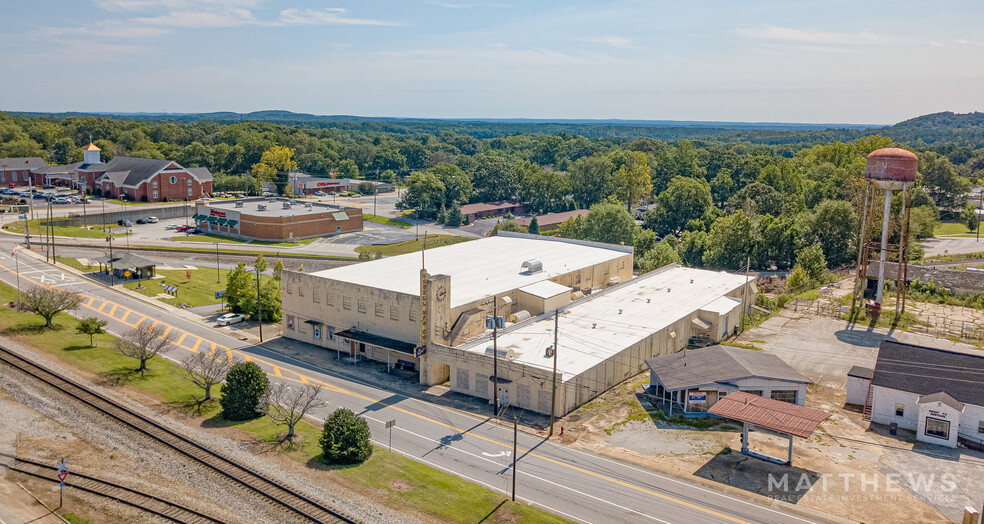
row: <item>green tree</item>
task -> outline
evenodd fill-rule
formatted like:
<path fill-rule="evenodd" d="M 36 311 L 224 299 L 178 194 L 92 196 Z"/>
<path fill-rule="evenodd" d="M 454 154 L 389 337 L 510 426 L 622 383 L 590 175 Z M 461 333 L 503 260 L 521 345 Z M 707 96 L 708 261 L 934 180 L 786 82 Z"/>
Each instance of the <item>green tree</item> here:
<path fill-rule="evenodd" d="M 587 157 L 578 158 L 568 169 L 568 174 L 572 189 L 574 201 L 583 208 L 587 208 L 596 203 L 600 202 L 615 192 L 615 169 L 610 159 L 605 155 L 599 154 Z"/>
<path fill-rule="evenodd" d="M 357 185 L 357 192 L 363 195 L 369 195 L 373 194 L 375 190 L 375 186 L 372 182 L 366 181 L 367 182 L 362 182 Z"/>
<path fill-rule="evenodd" d="M 278 281 L 281 281 L 282 272 L 284 269 L 284 265 L 281 259 L 278 259 L 275 264 L 273 270 L 273 278 Z"/>
<path fill-rule="evenodd" d="M 923 177 L 921 183 L 938 207 L 942 210 L 954 210 L 961 209 L 966 202 L 967 195 L 973 185 L 969 179 L 960 176 L 955 166 L 945 157 L 932 152 L 925 152 L 919 155 L 919 171 Z"/>
<path fill-rule="evenodd" d="M 533 216 L 531 220 L 530 224 L 527 231 L 531 234 L 539 235 L 540 233 L 537 216 Z"/>
<path fill-rule="evenodd" d="M 569 175 L 553 171 L 545 170 L 539 166 L 523 161 L 519 166 L 521 185 L 520 195 L 529 210 L 534 213 L 541 213 L 563 211 L 566 205 L 566 198 L 572 191 Z"/>
<path fill-rule="evenodd" d="M 289 147 L 274 145 L 263 152 L 259 163 L 253 166 L 253 175 L 265 182 L 273 180 L 277 188 L 278 194 L 285 194 L 286 187 L 289 185 L 289 173 L 297 169 L 297 162 L 293 160 L 295 150 Z M 261 166 L 258 170 L 257 166 Z"/>
<path fill-rule="evenodd" d="M 847 201 L 825 200 L 814 208 L 813 237 L 822 249 L 827 262 L 830 266 L 835 267 L 849 264 L 855 259 L 857 246 L 858 218 L 852 206 Z"/>
<path fill-rule="evenodd" d="M 275 281 L 261 283 L 260 295 L 262 318 L 262 322 L 276 322 L 280 320 L 282 313 L 282 303 L 279 283 Z M 241 312 L 255 321 L 258 317 L 257 296 L 255 287 L 250 287 L 248 293 L 241 298 L 238 303 Z"/>
<path fill-rule="evenodd" d="M 254 269 L 262 273 L 269 267 L 264 255 L 261 252 L 256 258 L 253 265 Z"/>
<path fill-rule="evenodd" d="M 446 196 L 446 188 L 434 173 L 428 170 L 415 172 L 409 177 L 408 188 L 399 204 L 404 208 L 411 208 L 416 210 L 418 218 L 434 218 L 440 208 L 444 204 Z"/>
<path fill-rule="evenodd" d="M 613 244 L 624 243 L 628 245 L 632 243 L 634 231 L 636 227 L 634 217 L 615 199 L 610 197 L 608 200 L 591 206 L 588 214 L 584 219 L 583 238 L 595 241 Z"/>
<path fill-rule="evenodd" d="M 626 205 L 627 210 L 638 203 L 641 199 L 650 195 L 653 191 L 653 187 L 649 164 L 645 154 L 637 151 L 629 152 L 625 164 L 618 169 L 615 180 L 616 192 Z"/>
<path fill-rule="evenodd" d="M 94 335 L 106 333 L 103 329 L 109 322 L 95 317 L 88 317 L 86 318 L 79 319 L 76 328 L 76 333 L 81 334 L 89 335 L 89 347 L 94 347 L 93 339 Z"/>
<path fill-rule="evenodd" d="M 708 235 L 708 241 L 703 257 L 704 262 L 707 267 L 717 269 L 737 269 L 745 267 L 747 258 L 753 254 L 755 245 L 754 228 L 749 218 L 742 210 L 720 218 L 714 222 Z"/>
<path fill-rule="evenodd" d="M 787 279 L 786 283 L 789 290 L 796 292 L 806 287 L 810 283 L 810 278 L 806 270 L 798 264 L 793 267 L 791 272 Z"/>
<path fill-rule="evenodd" d="M 458 205 L 454 205 L 447 213 L 445 224 L 450 227 L 457 227 L 461 225 L 462 221 L 462 215 L 460 207 Z"/>
<path fill-rule="evenodd" d="M 803 269 L 807 274 L 810 280 L 817 282 L 821 282 L 827 270 L 827 262 L 821 247 L 817 243 L 803 248 L 797 253 L 796 260 L 796 265 Z"/>
<path fill-rule="evenodd" d="M 976 208 L 972 204 L 967 204 L 964 209 L 961 215 L 963 221 L 967 228 L 972 232 L 977 230 L 980 222 L 980 217 Z"/>
<path fill-rule="evenodd" d="M 713 200 L 715 203 L 722 204 L 727 201 L 733 192 L 734 188 L 734 182 L 729 169 L 721 168 L 717 173 L 710 183 Z"/>
<path fill-rule="evenodd" d="M 442 183 L 444 188 L 443 203 L 446 208 L 450 209 L 460 204 L 468 201 L 471 197 L 473 189 L 471 180 L 467 174 L 456 165 L 447 163 L 439 163 L 428 170 L 436 176 L 438 180 Z"/>
<path fill-rule="evenodd" d="M 505 219 L 507 220 L 500 221 L 496 223 L 490 233 L 490 236 L 496 236 L 498 231 L 503 231 L 527 233 L 529 229 L 521 225 L 515 219 Z"/>
<path fill-rule="evenodd" d="M 646 226 L 661 235 L 665 235 L 672 232 L 683 229 L 689 221 L 699 219 L 705 215 L 712 205 L 711 187 L 704 181 L 696 179 L 678 176 L 671 179 L 666 189 L 657 198 L 657 207 L 647 213 L 645 218 Z"/>
<path fill-rule="evenodd" d="M 637 264 L 641 273 L 645 273 L 672 263 L 680 263 L 681 259 L 676 249 L 665 240 L 658 243 L 642 255 Z"/>
<path fill-rule="evenodd" d="M 334 411 L 325 421 L 322 434 L 319 440 L 322 451 L 322 460 L 326 463 L 332 465 L 345 465 L 362 463 L 370 457 L 373 451 L 370 432 L 368 424 L 365 420 L 346 408 L 341 408 Z"/>
<path fill-rule="evenodd" d="M 245 263 L 240 262 L 234 270 L 230 270 L 227 274 L 227 281 L 225 299 L 231 310 L 237 313 L 243 312 L 242 302 L 247 296 L 252 296 L 255 291 L 251 286 L 254 282 L 254 278 L 248 270 L 247 272 Z"/>
<path fill-rule="evenodd" d="M 934 235 L 935 230 L 939 224 L 938 214 L 932 206 L 919 206 L 911 208 L 910 217 L 910 232 L 913 237 L 918 238 L 926 238 Z"/>
<path fill-rule="evenodd" d="M 42 287 L 38 286 L 29 288 L 20 294 L 19 310 L 36 314 L 42 317 L 45 321 L 44 328 L 53 328 L 52 320 L 59 312 L 77 308 L 81 302 L 82 298 L 80 294 L 74 292 L 53 288 Z"/>
<path fill-rule="evenodd" d="M 269 391 L 269 381 L 267 376 L 259 366 L 252 362 L 242 362 L 232 366 L 226 376 L 226 382 L 221 388 L 222 397 L 220 401 L 222 408 L 222 415 L 226 420 L 235 421 L 251 420 L 260 416 L 266 412 L 267 395 Z"/>
<path fill-rule="evenodd" d="M 115 351 L 123 356 L 139 360 L 139 366 L 137 371 L 143 376 L 147 366 L 147 362 L 159 354 L 166 351 L 172 342 L 167 333 L 165 326 L 161 324 L 151 325 L 151 320 L 145 320 L 142 324 L 138 324 L 135 328 L 125 332 L 115 339 Z"/>
<path fill-rule="evenodd" d="M 703 231 L 684 231 L 677 247 L 677 250 L 683 262 L 687 265 L 693 267 L 702 266 L 704 253 L 708 242 L 708 234 Z"/>
<path fill-rule="evenodd" d="M 483 202 L 515 199 L 518 195 L 520 190 L 519 175 L 515 164 L 509 158 L 487 155 L 482 155 L 478 157 L 478 164 L 472 176 L 472 182 L 477 200 Z"/>

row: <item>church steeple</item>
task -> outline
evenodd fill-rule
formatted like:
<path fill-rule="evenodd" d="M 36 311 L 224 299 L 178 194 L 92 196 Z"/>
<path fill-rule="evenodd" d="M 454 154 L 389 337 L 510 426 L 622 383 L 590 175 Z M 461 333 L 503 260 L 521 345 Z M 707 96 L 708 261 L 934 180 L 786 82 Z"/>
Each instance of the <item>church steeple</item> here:
<path fill-rule="evenodd" d="M 89 145 L 83 149 L 83 162 L 86 164 L 97 164 L 101 162 L 100 157 L 100 149 L 96 146 L 90 141 Z"/>

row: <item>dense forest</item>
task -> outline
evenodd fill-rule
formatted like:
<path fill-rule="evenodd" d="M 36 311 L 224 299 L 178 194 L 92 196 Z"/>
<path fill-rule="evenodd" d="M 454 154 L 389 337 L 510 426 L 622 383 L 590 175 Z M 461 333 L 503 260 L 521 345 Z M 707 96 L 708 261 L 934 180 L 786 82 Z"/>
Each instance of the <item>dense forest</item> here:
<path fill-rule="evenodd" d="M 918 152 L 921 179 L 912 196 L 914 234 L 930 235 L 937 220 L 964 216 L 968 194 L 976 179 L 984 175 L 984 113 L 928 115 L 878 129 L 774 129 L 608 123 L 468 122 L 336 117 L 299 118 L 293 113 L 272 112 L 265 121 L 238 121 L 232 112 L 202 119 L 114 118 L 83 116 L 0 114 L 0 157 L 38 156 L 58 165 L 81 160 L 81 148 L 92 139 L 103 151 L 104 161 L 118 155 L 173 159 L 186 167 L 205 166 L 215 174 L 215 191 L 256 191 L 261 180 L 283 180 L 288 169 L 315 175 L 399 181 L 408 186 L 400 206 L 456 226 L 462 203 L 520 198 L 534 213 L 590 208 L 589 216 L 565 223 L 556 234 L 635 245 L 641 269 L 676 260 L 692 265 L 736 269 L 750 259 L 754 268 L 790 268 L 804 257 L 816 257 L 818 245 L 826 265 L 847 265 L 854 259 L 865 155 L 878 148 L 895 145 Z"/>

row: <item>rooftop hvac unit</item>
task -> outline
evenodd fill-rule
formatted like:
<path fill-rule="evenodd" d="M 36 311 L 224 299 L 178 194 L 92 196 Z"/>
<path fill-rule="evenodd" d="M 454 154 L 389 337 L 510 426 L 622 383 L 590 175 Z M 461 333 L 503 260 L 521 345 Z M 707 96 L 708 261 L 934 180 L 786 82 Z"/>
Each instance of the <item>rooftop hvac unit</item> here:
<path fill-rule="evenodd" d="M 538 273 L 543 271 L 542 265 L 542 261 L 538 259 L 532 259 L 523 262 L 521 268 L 521 273 L 533 274 Z"/>
<path fill-rule="evenodd" d="M 266 211 L 267 209 L 267 205 L 265 204 L 258 204 L 257 208 L 259 212 L 260 211 Z"/>
<path fill-rule="evenodd" d="M 283 202 L 282 206 L 284 210 L 285 209 L 291 209 L 291 203 L 289 202 Z"/>
<path fill-rule="evenodd" d="M 235 207 L 238 208 L 243 208 L 244 206 L 244 202 L 240 201 L 236 201 L 238 202 L 235 202 Z"/>
<path fill-rule="evenodd" d="M 516 357 L 515 351 L 511 349 L 503 349 L 501 348 L 496 351 L 491 345 L 486 348 L 485 354 L 490 356 L 496 353 L 499 358 L 507 358 L 512 359 Z"/>
<path fill-rule="evenodd" d="M 527 320 L 531 318 L 531 314 L 526 310 L 521 310 L 512 314 L 508 317 L 508 321 L 512 323 L 516 323 L 521 322 Z"/>
<path fill-rule="evenodd" d="M 311 203 L 306 203 L 303 205 L 307 208 L 313 208 L 313 204 Z"/>

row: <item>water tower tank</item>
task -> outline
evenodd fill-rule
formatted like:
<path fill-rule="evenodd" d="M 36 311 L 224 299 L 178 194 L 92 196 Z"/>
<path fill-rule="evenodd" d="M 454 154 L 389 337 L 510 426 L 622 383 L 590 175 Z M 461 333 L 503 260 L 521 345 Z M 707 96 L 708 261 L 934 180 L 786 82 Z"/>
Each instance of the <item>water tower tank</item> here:
<path fill-rule="evenodd" d="M 871 152 L 867 157 L 865 172 L 865 178 L 870 180 L 883 189 L 897 190 L 914 183 L 917 178 L 918 157 L 913 153 L 899 148 L 884 148 Z"/>

